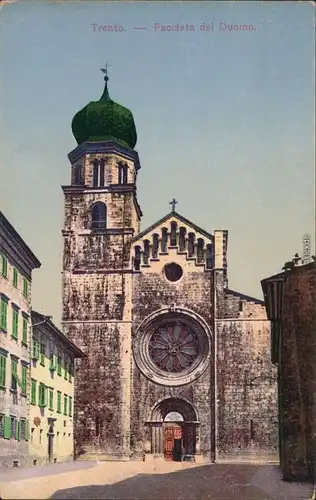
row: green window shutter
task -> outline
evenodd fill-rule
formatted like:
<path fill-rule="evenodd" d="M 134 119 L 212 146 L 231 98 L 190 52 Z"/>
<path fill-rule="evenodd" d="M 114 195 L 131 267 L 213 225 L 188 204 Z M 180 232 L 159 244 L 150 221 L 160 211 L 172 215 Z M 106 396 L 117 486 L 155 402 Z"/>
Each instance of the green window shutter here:
<path fill-rule="evenodd" d="M 23 316 L 22 333 L 22 343 L 26 345 L 27 345 L 28 329 L 28 322 L 26 318 L 24 317 Z"/>
<path fill-rule="evenodd" d="M 29 421 L 27 419 L 25 426 L 26 424 L 25 429 L 25 440 L 28 441 L 29 439 L 29 433 L 30 435 L 29 431 L 30 431 L 29 425 Z"/>
<path fill-rule="evenodd" d="M 5 387 L 6 381 L 6 358 L 5 356 L 0 354 L 0 387 Z"/>
<path fill-rule="evenodd" d="M 6 439 L 10 439 L 11 435 L 11 420 L 9 416 L 4 416 L 4 438 Z"/>
<path fill-rule="evenodd" d="M 31 382 L 31 404 L 36 404 L 36 380 L 32 379 Z"/>
<path fill-rule="evenodd" d="M 67 396 L 65 393 L 64 398 L 64 415 L 67 415 Z"/>
<path fill-rule="evenodd" d="M 40 383 L 39 388 L 39 400 L 38 404 L 40 407 L 44 407 L 47 406 L 47 388 L 44 384 Z"/>
<path fill-rule="evenodd" d="M 69 417 L 72 417 L 72 397 L 69 396 L 68 406 L 69 408 L 69 414 L 68 412 Z"/>
<path fill-rule="evenodd" d="M 56 356 L 53 354 L 51 354 L 50 359 L 50 365 L 49 369 L 51 370 L 55 370 L 56 368 Z"/>
<path fill-rule="evenodd" d="M 23 365 L 22 366 L 22 393 L 25 394 L 26 394 L 27 390 L 27 367 Z"/>
<path fill-rule="evenodd" d="M 32 358 L 36 360 L 40 359 L 39 358 L 39 342 L 35 339 L 33 337 L 33 351 Z"/>
<path fill-rule="evenodd" d="M 49 389 L 49 409 L 53 410 L 54 393 L 53 389 Z"/>
<path fill-rule="evenodd" d="M 2 262 L 2 275 L 5 277 L 7 277 L 7 260 L 6 256 L 2 254 L 1 258 Z"/>
<path fill-rule="evenodd" d="M 1 302 L 1 328 L 6 331 L 7 329 L 7 302 L 2 297 Z"/>
<path fill-rule="evenodd" d="M 61 358 L 59 355 L 57 358 L 57 373 L 60 377 L 62 374 L 62 363 Z"/>
<path fill-rule="evenodd" d="M 13 286 L 16 287 L 18 286 L 18 272 L 16 268 L 14 266 L 13 271 Z"/>
<path fill-rule="evenodd" d="M 16 440 L 20 440 L 20 422 L 18 421 L 16 421 L 15 432 L 15 438 Z"/>
<path fill-rule="evenodd" d="M 40 346 L 40 364 L 43 366 L 45 366 L 45 344 L 41 343 Z"/>
<path fill-rule="evenodd" d="M 24 276 L 23 278 L 23 295 L 26 297 L 28 297 L 28 281 Z"/>
<path fill-rule="evenodd" d="M 12 309 L 12 337 L 15 339 L 19 338 L 18 337 L 18 312 L 14 309 Z"/>
<path fill-rule="evenodd" d="M 68 364 L 65 360 L 64 367 L 64 379 L 67 380 L 68 368 Z"/>
<path fill-rule="evenodd" d="M 61 393 L 59 390 L 57 393 L 57 412 L 60 413 L 61 413 Z"/>

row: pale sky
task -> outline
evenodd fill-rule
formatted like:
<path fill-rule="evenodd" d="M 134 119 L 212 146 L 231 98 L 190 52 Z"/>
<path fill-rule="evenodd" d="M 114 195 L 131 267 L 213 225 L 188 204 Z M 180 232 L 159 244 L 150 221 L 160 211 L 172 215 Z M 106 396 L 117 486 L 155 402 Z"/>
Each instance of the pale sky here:
<path fill-rule="evenodd" d="M 2 91 L 0 131 L 1 162 L 0 191 L 1 209 L 42 263 L 42 267 L 33 273 L 33 308 L 51 316 L 59 326 L 61 315 L 61 285 L 63 206 L 61 185 L 70 184 L 70 164 L 66 155 L 77 146 L 71 131 L 71 121 L 76 112 L 90 101 L 99 99 L 103 91 L 103 76 L 99 69 L 109 62 L 109 96 L 133 112 L 138 134 L 137 149 L 142 167 L 138 177 L 138 198 L 143 211 L 142 230 L 169 212 L 169 201 L 174 197 L 178 200 L 177 211 L 206 230 L 228 229 L 228 287 L 262 299 L 260 280 L 281 270 L 284 263 L 303 248 L 302 238 L 305 233 L 315 235 L 314 174 L 314 101 L 315 9 L 310 2 L 112 2 L 36 2 L 24 0 L 1 7 L 0 82 Z M 162 25 L 191 25 L 195 31 L 155 31 L 155 23 Z M 122 26 L 124 31 L 110 32 L 93 28 L 93 24 Z M 252 31 L 228 31 L 228 25 L 252 24 Z M 213 25 L 213 31 L 199 30 L 202 23 Z"/>

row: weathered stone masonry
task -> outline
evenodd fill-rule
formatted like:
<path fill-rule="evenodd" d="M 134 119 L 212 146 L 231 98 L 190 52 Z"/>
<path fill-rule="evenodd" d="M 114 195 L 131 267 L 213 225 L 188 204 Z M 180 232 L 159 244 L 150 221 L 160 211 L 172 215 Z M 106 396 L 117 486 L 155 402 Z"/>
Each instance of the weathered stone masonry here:
<path fill-rule="evenodd" d="M 279 407 L 280 462 L 282 472 L 284 480 L 294 480 L 308 479 L 313 480 L 316 462 L 316 366 L 315 362 L 316 354 L 316 267 L 314 262 L 303 265 L 292 265 L 283 272 L 265 279 L 262 283 L 269 317 L 272 323 L 272 358 L 278 372 Z"/>
<path fill-rule="evenodd" d="M 222 300 L 225 304 L 225 312 L 217 318 L 216 324 L 217 330 L 217 367 L 218 381 L 217 385 L 218 411 L 218 452 L 220 457 L 226 454 L 261 454 L 268 455 L 277 450 L 277 404 L 276 371 L 270 361 L 270 327 L 266 317 L 265 309 L 261 301 L 257 301 L 226 289 L 223 294 Z"/>
<path fill-rule="evenodd" d="M 210 234 L 174 211 L 140 233 L 141 211 L 137 200 L 136 184 L 140 163 L 135 149 L 136 134 L 132 113 L 109 99 L 106 82 L 105 90 L 100 101 L 91 103 L 77 114 L 73 122 L 73 130 L 79 146 L 69 155 L 71 165 L 71 185 L 63 187 L 65 198 L 63 280 L 63 330 L 88 356 L 78 362 L 76 381 L 75 442 L 77 457 L 107 459 L 141 459 L 145 456 L 165 455 L 164 424 L 167 413 L 178 412 L 184 418 L 182 449 L 204 459 L 213 461 L 222 456 L 241 454 L 264 454 L 274 452 L 276 444 L 276 386 L 275 375 L 270 359 L 270 330 L 262 301 L 234 292 L 228 288 L 227 261 L 228 233 L 223 229 Z"/>
<path fill-rule="evenodd" d="M 185 256 L 177 257 L 175 251 L 173 256 L 168 255 L 168 260 L 172 260 L 182 265 L 184 269 L 189 268 L 188 272 L 177 286 L 167 283 L 162 274 L 163 262 L 156 262 L 158 269 L 134 275 L 133 288 L 133 327 L 136 331 L 137 326 L 152 312 L 168 307 L 174 304 L 182 308 L 194 311 L 205 319 L 212 329 L 213 321 L 212 292 L 212 274 L 195 270 L 193 265 L 187 262 Z M 178 398 L 184 398 L 192 403 L 198 408 L 201 420 L 200 431 L 200 438 L 201 452 L 210 458 L 212 450 L 214 454 L 214 443 L 212 437 L 212 422 L 214 418 L 211 411 L 214 406 L 214 360 L 214 352 L 212 347 L 211 359 L 212 360 L 208 368 L 197 381 L 178 387 L 163 387 L 152 382 L 139 372 L 137 367 L 133 362 L 133 393 L 139 397 L 132 397 L 132 435 L 137 451 L 142 453 L 146 430 L 144 423 L 148 417 L 151 409 L 157 401 L 171 397 Z"/>

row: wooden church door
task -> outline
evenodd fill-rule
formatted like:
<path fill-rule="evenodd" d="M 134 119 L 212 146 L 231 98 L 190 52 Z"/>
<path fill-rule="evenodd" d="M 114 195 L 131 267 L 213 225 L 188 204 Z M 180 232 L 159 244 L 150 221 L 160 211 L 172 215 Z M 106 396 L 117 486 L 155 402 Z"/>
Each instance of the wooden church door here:
<path fill-rule="evenodd" d="M 182 428 L 179 426 L 172 425 L 174 426 L 166 426 L 164 429 L 164 455 L 166 460 L 170 460 L 171 461 L 175 459 L 174 457 L 175 441 L 176 440 L 178 441 L 182 439 Z M 181 450 L 180 453 L 181 455 Z"/>

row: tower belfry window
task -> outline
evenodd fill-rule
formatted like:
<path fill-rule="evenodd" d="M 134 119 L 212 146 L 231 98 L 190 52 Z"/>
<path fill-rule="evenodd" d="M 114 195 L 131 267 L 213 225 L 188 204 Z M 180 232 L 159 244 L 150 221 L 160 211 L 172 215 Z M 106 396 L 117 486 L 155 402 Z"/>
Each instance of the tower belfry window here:
<path fill-rule="evenodd" d="M 119 164 L 118 171 L 118 184 L 127 184 L 128 182 L 128 166 L 125 164 Z"/>
<path fill-rule="evenodd" d="M 93 205 L 92 212 L 92 226 L 91 224 L 92 229 L 106 229 L 106 206 L 103 202 L 98 202 Z"/>
<path fill-rule="evenodd" d="M 74 176 L 73 175 L 73 180 L 72 184 L 79 185 L 83 184 L 82 183 L 82 174 L 81 165 L 76 165 L 74 168 L 73 172 Z"/>
<path fill-rule="evenodd" d="M 99 160 L 94 160 L 93 165 L 93 187 L 103 187 L 104 185 L 104 175 L 105 161 L 106 160 L 103 159 Z"/>

